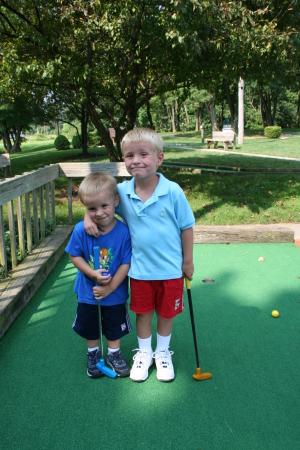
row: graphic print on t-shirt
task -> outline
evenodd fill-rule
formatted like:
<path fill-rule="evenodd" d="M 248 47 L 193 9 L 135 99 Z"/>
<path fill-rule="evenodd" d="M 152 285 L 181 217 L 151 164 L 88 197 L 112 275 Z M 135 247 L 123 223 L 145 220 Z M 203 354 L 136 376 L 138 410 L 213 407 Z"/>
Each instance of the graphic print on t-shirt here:
<path fill-rule="evenodd" d="M 109 270 L 110 267 L 114 258 L 112 251 L 112 248 L 106 249 L 108 248 L 100 248 L 99 250 L 100 268 Z M 88 263 L 91 268 L 94 269 L 94 260 L 93 255 L 90 255 Z"/>

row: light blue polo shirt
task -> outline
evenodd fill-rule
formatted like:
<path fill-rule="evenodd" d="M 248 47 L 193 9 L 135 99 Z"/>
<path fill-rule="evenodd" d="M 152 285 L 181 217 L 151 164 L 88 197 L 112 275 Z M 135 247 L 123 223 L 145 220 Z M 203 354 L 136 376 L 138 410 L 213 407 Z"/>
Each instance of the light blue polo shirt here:
<path fill-rule="evenodd" d="M 159 182 L 153 194 L 145 203 L 135 194 L 134 189 L 135 180 L 125 181 L 117 186 L 121 200 L 115 212 L 120 215 L 128 225 L 131 237 L 132 251 L 131 267 L 129 273 L 130 277 L 142 280 L 162 280 L 180 278 L 182 274 L 182 254 L 181 231 L 194 226 L 195 222 L 194 216 L 182 189 L 179 185 L 166 179 L 162 174 L 158 173 Z"/>

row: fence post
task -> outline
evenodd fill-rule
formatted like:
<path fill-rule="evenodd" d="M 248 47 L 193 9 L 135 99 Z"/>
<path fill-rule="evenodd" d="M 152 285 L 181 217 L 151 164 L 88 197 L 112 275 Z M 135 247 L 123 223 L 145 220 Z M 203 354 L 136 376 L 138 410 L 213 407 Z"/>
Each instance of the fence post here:
<path fill-rule="evenodd" d="M 3 212 L 3 208 L 1 204 L 0 209 L 0 260 L 1 264 L 4 268 L 5 271 L 7 271 L 7 258 L 5 240 L 4 225 Z"/>
<path fill-rule="evenodd" d="M 25 247 L 24 227 L 23 217 L 23 213 L 22 196 L 21 196 L 17 198 L 17 212 L 18 230 L 19 242 L 20 254 L 22 258 L 23 259 L 24 259 L 26 254 Z"/>
<path fill-rule="evenodd" d="M 17 262 L 16 241 L 15 224 L 14 219 L 13 200 L 12 200 L 7 203 L 8 207 L 8 218 L 9 222 L 10 240 L 11 254 L 12 266 L 13 270 L 17 266 Z"/>
<path fill-rule="evenodd" d="M 26 225 L 26 229 L 27 245 L 27 249 L 29 253 L 32 251 L 33 244 L 32 239 L 32 233 L 31 214 L 30 197 L 30 193 L 26 193 L 25 196 L 25 205 Z"/>

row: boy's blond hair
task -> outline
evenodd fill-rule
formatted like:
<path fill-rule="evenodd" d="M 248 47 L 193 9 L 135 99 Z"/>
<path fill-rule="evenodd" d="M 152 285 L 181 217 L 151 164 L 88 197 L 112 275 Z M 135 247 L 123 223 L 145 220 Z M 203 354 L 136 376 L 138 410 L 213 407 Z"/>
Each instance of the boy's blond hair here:
<path fill-rule="evenodd" d="M 146 128 L 140 127 L 139 128 L 135 128 L 127 133 L 123 138 L 121 144 L 121 150 L 122 150 L 124 143 L 146 142 L 150 143 L 157 154 L 163 151 L 163 140 L 160 135 L 157 134 L 154 130 Z"/>
<path fill-rule="evenodd" d="M 101 192 L 106 191 L 110 193 L 114 196 L 118 194 L 117 184 L 115 178 L 111 175 L 107 173 L 103 172 L 99 172 L 97 173 L 93 173 L 84 178 L 79 187 L 78 192 L 79 197 L 84 204 L 84 197 L 91 197 L 96 195 Z"/>

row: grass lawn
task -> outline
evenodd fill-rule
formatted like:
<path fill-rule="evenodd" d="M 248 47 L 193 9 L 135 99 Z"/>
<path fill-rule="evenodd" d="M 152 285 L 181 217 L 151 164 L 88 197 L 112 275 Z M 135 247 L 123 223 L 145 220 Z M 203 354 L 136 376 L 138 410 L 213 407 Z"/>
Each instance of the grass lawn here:
<path fill-rule="evenodd" d="M 275 174 L 247 175 L 222 175 L 206 172 L 201 174 L 177 169 L 161 168 L 162 173 L 170 179 L 177 182 L 184 190 L 194 212 L 197 225 L 260 224 L 287 222 L 300 222 L 300 174 L 285 175 Z M 191 132 L 172 134 L 163 134 L 164 143 L 169 146 L 165 148 L 165 162 L 171 162 L 247 168 L 300 168 L 300 131 L 285 139 L 271 140 L 259 135 L 263 131 L 253 132 L 246 134 L 243 145 L 237 145 L 237 151 L 242 154 L 220 153 L 205 150 L 206 145 L 201 143 L 200 133 Z M 22 145 L 22 153 L 11 155 L 12 175 L 21 174 L 46 165 L 70 160 L 74 162 L 82 162 L 81 150 L 74 150 L 58 151 L 53 147 L 54 138 L 41 141 L 28 141 Z M 56 190 L 57 196 L 56 203 L 58 223 L 66 224 L 68 220 L 67 209 L 67 179 L 59 179 L 56 183 Z M 83 218 L 84 210 L 77 196 L 77 188 L 80 181 L 74 179 L 73 187 L 74 193 L 73 204 L 74 224 Z M 109 161 L 104 147 L 88 149 L 92 156 L 87 161 L 95 160 L 105 162 Z M 294 161 L 259 157 L 254 154 L 294 158 Z M 191 147 L 183 150 L 182 146 Z"/>
<path fill-rule="evenodd" d="M 227 165 L 243 167 L 296 167 L 300 166 L 300 129 L 298 133 L 294 132 L 284 131 L 282 136 L 289 136 L 288 138 L 278 139 L 269 139 L 252 132 L 245 136 L 243 145 L 237 143 L 235 152 L 242 155 L 231 154 L 225 155 L 210 150 L 206 152 L 206 143 L 202 144 L 200 133 L 190 132 L 186 133 L 168 134 L 163 135 L 164 142 L 169 148 L 165 150 L 166 155 L 168 159 L 173 160 L 182 159 L 177 155 L 183 154 L 182 162 L 188 158 L 190 163 L 209 164 L 220 164 L 221 159 L 223 165 Z M 261 158 L 249 157 L 241 154 L 246 153 L 250 155 L 255 155 L 276 156 L 299 159 L 299 161 L 279 161 Z M 192 150 L 184 150 L 179 147 L 188 147 Z M 223 150 L 223 147 L 219 142 L 218 149 Z M 205 139 L 211 136 L 206 134 Z"/>

